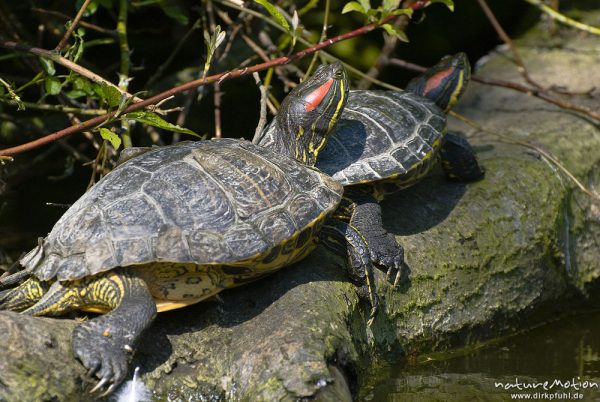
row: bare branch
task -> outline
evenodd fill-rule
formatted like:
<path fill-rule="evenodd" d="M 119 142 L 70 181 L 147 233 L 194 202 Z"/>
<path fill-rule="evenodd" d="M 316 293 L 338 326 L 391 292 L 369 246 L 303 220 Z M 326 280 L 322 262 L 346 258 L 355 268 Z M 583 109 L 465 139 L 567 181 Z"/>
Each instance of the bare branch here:
<path fill-rule="evenodd" d="M 65 47 L 72 33 L 77 26 L 84 13 L 88 6 L 91 0 L 85 0 L 77 14 L 62 38 L 54 50 L 58 53 Z"/>
<path fill-rule="evenodd" d="M 600 112 L 592 110 L 584 106 L 567 101 L 556 97 L 550 94 L 545 90 L 537 88 L 533 88 L 520 84 L 508 81 L 497 80 L 479 77 L 477 76 L 472 76 L 470 80 L 488 85 L 506 88 L 518 91 L 556 105 L 562 108 L 575 111 L 583 114 L 596 120 L 600 121 Z M 390 59 L 390 63 L 405 69 L 420 73 L 424 72 L 427 68 L 406 61 L 393 58 L 395 59 Z"/>
<path fill-rule="evenodd" d="M 134 101 L 142 101 L 142 98 L 135 97 L 131 94 L 122 90 L 116 85 L 91 71 L 52 51 L 11 41 L 0 40 L 0 47 L 15 50 L 32 54 L 52 60 L 52 61 L 65 67 L 70 70 L 99 84 L 103 83 L 114 88 L 128 97 L 133 97 Z"/>
<path fill-rule="evenodd" d="M 583 31 L 596 35 L 600 35 L 600 28 L 581 23 L 570 18 L 562 14 L 545 4 L 539 0 L 524 0 L 527 2 L 537 7 L 553 19 L 562 23 Z"/>

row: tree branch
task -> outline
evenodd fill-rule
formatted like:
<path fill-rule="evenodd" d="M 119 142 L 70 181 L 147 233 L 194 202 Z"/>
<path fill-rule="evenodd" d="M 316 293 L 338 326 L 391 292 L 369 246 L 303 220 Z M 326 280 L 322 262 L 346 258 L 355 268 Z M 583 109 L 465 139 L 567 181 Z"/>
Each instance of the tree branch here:
<path fill-rule="evenodd" d="M 85 0 L 77 14 L 62 38 L 54 50 L 58 53 L 65 47 L 73 31 L 77 26 L 84 13 L 88 6 L 91 0 Z"/>
<path fill-rule="evenodd" d="M 15 50 L 32 54 L 52 60 L 52 61 L 65 67 L 70 70 L 99 84 L 103 83 L 114 88 L 128 97 L 133 97 L 134 101 L 141 101 L 141 98 L 135 97 L 131 94 L 122 90 L 116 85 L 91 71 L 52 51 L 19 43 L 12 41 L 0 40 L 0 47 Z"/>
<path fill-rule="evenodd" d="M 379 27 L 379 24 L 372 23 L 347 33 L 328 39 L 309 48 L 297 52 L 289 56 L 285 56 L 252 66 L 212 75 L 188 82 L 131 105 L 120 114 L 124 114 L 142 109 L 174 95 L 204 85 L 244 76 L 276 66 L 286 64 L 342 41 L 366 34 Z M 104 115 L 93 118 L 76 125 L 58 131 L 24 144 L 0 150 L 0 156 L 13 155 L 34 149 L 52 142 L 58 139 L 96 126 L 107 121 L 115 116 L 116 110 Z M 8 48 L 32 52 L 32 49 L 47 58 L 49 53 L 53 57 L 57 57 L 49 51 L 22 45 L 12 42 L 0 41 L 0 46 Z M 415 10 L 425 7 L 428 2 L 420 1 L 410 5 Z M 380 23 L 383 24 L 391 21 L 399 16 L 389 16 Z"/>
<path fill-rule="evenodd" d="M 487 85 L 495 86 L 515 90 L 556 105 L 564 109 L 572 110 L 583 114 L 595 120 L 600 121 L 600 113 L 584 106 L 567 101 L 553 96 L 543 89 L 533 88 L 520 84 L 508 81 L 489 79 L 476 76 L 472 76 L 470 80 Z M 390 59 L 390 64 L 419 73 L 426 71 L 426 67 L 425 67 L 398 59 Z"/>

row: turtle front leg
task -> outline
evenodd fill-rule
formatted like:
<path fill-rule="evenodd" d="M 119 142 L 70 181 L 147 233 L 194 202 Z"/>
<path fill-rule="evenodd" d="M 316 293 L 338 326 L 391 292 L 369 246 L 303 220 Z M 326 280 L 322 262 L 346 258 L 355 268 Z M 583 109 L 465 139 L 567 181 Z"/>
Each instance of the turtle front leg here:
<path fill-rule="evenodd" d="M 349 274 L 352 280 L 357 287 L 359 297 L 368 301 L 371 307 L 370 316 L 368 322 L 369 327 L 372 324 L 377 312 L 378 306 L 378 301 L 373 272 L 373 267 L 365 240 L 356 229 L 346 222 L 334 218 L 327 221 L 324 225 L 319 234 L 319 241 L 330 250 L 343 257 L 347 258 L 348 262 L 347 266 Z"/>
<path fill-rule="evenodd" d="M 402 270 L 407 268 L 404 258 L 404 250 L 397 242 L 394 235 L 386 230 L 383 224 L 381 207 L 375 198 L 366 192 L 350 191 L 343 197 L 347 197 L 346 202 L 351 204 L 346 209 L 350 223 L 364 238 L 373 262 L 385 268 L 387 272 L 387 277 L 389 281 L 394 276 L 394 283 L 395 288 L 399 284 L 402 274 Z"/>
<path fill-rule="evenodd" d="M 450 180 L 466 182 L 478 181 L 484 177 L 485 171 L 479 164 L 474 151 L 468 141 L 456 132 L 448 132 L 444 135 L 440 153 L 441 165 L 446 175 Z"/>
<path fill-rule="evenodd" d="M 23 313 L 33 315 L 57 315 L 72 309 L 83 309 L 87 307 L 104 308 L 112 310 L 106 314 L 82 323 L 75 328 L 72 335 L 72 347 L 75 355 L 87 369 L 90 376 L 95 374 L 99 381 L 91 392 L 106 389 L 103 395 L 108 395 L 126 378 L 129 360 L 142 333 L 152 322 L 157 312 L 155 303 L 144 281 L 126 270 L 116 270 L 105 274 L 71 282 L 55 282 L 41 300 Z"/>

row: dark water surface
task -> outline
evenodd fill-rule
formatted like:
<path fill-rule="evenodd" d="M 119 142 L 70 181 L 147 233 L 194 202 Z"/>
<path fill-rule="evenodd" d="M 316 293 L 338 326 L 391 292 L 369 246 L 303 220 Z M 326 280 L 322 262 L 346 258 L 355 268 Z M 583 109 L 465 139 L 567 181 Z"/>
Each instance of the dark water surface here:
<path fill-rule="evenodd" d="M 426 363 L 382 368 L 371 374 L 370 385 L 363 386 L 360 401 L 420 401 L 507 401 L 511 400 L 600 401 L 600 313 L 590 313 L 566 317 L 470 353 L 444 360 L 434 360 Z M 535 385 L 537 389 L 517 389 Z M 561 380 L 562 384 L 552 384 L 556 380 Z M 545 381 L 547 390 L 543 389 Z"/>

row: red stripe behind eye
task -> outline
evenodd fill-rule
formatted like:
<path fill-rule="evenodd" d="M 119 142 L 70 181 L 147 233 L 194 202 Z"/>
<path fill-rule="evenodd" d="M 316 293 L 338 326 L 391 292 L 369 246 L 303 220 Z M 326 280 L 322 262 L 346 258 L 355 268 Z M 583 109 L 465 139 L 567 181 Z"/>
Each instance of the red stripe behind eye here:
<path fill-rule="evenodd" d="M 305 111 L 309 112 L 315 109 L 321 102 L 324 98 L 328 92 L 333 82 L 333 79 L 330 79 L 311 93 L 305 97 L 306 104 L 305 105 Z"/>
<path fill-rule="evenodd" d="M 454 67 L 452 67 L 445 70 L 443 70 L 435 74 L 429 79 L 427 81 L 423 94 L 426 95 L 432 90 L 438 87 L 446 77 L 453 73 L 454 69 Z"/>

